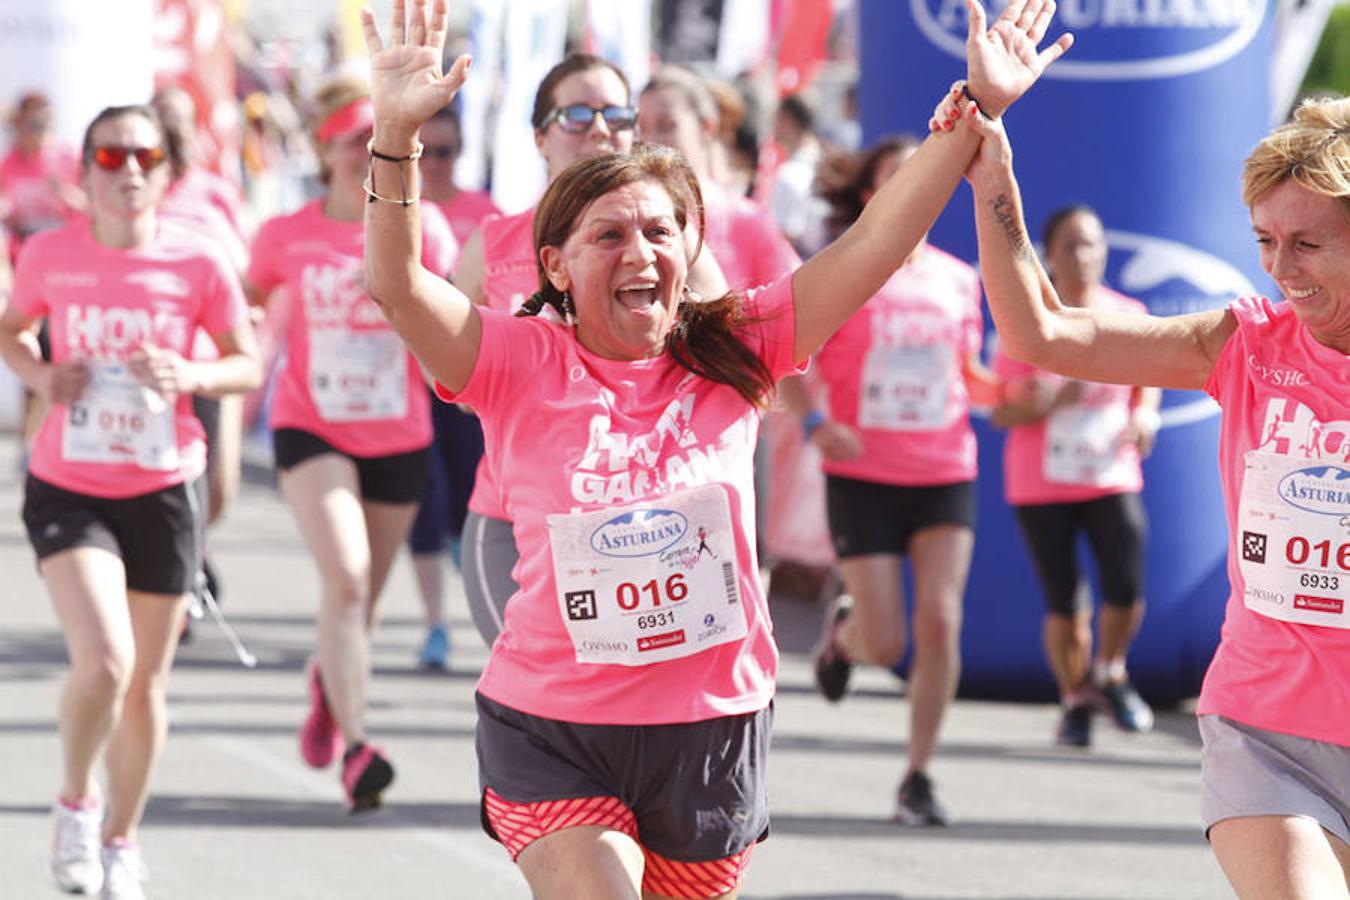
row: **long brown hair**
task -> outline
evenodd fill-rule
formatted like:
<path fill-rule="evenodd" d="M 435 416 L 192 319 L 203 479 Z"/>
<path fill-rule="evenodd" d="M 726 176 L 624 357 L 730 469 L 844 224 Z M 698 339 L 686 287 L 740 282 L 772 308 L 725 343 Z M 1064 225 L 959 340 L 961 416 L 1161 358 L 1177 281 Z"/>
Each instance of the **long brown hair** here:
<path fill-rule="evenodd" d="M 681 154 L 669 148 L 653 145 L 638 145 L 631 154 L 606 154 L 579 160 L 554 179 L 536 208 L 533 237 L 541 289 L 528 300 L 517 315 L 537 315 L 545 305 L 553 307 L 566 322 L 573 311 L 569 300 L 548 279 L 539 256 L 543 246 L 562 247 L 589 205 L 599 197 L 627 185 L 648 180 L 661 186 L 672 199 L 677 225 L 683 232 L 692 211 L 700 237 L 704 230 L 704 210 L 697 178 Z M 764 409 L 774 388 L 774 379 L 765 362 L 738 337 L 737 330 L 754 322 L 745 313 L 743 298 L 733 292 L 706 302 L 685 296 L 678 305 L 676 320 L 665 340 L 665 349 L 682 367 L 703 378 L 732 387 L 750 404 Z M 701 238 L 694 257 L 702 250 Z"/>

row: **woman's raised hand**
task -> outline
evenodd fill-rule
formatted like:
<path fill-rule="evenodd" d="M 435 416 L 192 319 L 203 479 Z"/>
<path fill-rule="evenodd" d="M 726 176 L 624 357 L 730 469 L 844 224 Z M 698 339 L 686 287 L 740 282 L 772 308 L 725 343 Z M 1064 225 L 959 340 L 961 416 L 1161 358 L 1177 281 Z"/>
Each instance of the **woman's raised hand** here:
<path fill-rule="evenodd" d="M 446 37 L 448 12 L 446 0 L 435 0 L 428 10 L 428 0 L 394 0 L 387 47 L 382 40 L 370 9 L 365 7 L 361 13 L 362 26 L 370 58 L 372 103 L 374 107 L 377 131 L 390 129 L 410 135 L 452 99 L 465 80 L 471 61 L 468 55 L 458 57 L 448 71 L 442 75 L 443 50 Z"/>
<path fill-rule="evenodd" d="M 1012 0 L 991 27 L 986 29 L 986 16 L 979 0 L 967 0 L 968 32 L 966 44 L 969 88 L 985 113 L 996 119 L 1036 81 L 1049 65 L 1061 56 L 1073 44 L 1073 35 L 1066 33 L 1039 53 L 1037 48 L 1048 27 L 1056 7 L 1054 0 Z"/>

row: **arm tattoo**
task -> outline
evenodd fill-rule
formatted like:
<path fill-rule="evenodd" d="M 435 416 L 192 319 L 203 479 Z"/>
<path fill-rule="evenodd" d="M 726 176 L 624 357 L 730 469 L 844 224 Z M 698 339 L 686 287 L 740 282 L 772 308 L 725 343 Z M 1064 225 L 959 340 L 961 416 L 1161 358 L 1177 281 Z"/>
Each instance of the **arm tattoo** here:
<path fill-rule="evenodd" d="M 991 210 L 1004 231 L 1015 258 L 1024 261 L 1030 257 L 1030 245 L 1025 232 L 1020 222 L 1013 202 L 1004 194 L 1000 194 L 990 202 Z"/>

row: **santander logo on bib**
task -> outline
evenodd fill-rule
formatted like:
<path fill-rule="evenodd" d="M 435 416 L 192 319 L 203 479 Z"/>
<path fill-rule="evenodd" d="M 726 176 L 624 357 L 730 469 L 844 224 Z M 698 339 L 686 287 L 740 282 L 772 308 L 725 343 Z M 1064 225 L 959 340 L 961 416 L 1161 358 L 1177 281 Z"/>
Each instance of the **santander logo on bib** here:
<path fill-rule="evenodd" d="M 1078 40 L 1072 56 L 1059 61 L 1045 72 L 1044 78 L 1089 81 L 1125 81 L 1182 76 L 1215 67 L 1239 54 L 1255 37 L 1265 16 L 1269 0 L 1062 0 L 1049 33 L 1073 31 Z M 940 50 L 964 61 L 967 18 L 964 0 L 910 0 L 911 12 L 920 33 Z M 991 0 L 986 6 L 991 21 L 1008 5 L 1004 0 Z M 1157 39 L 1160 31 L 1168 36 L 1164 42 Z"/>
<path fill-rule="evenodd" d="M 1350 511 L 1350 469 L 1337 465 L 1307 466 L 1287 475 L 1278 484 L 1278 495 L 1287 503 L 1301 510 L 1323 515 L 1342 516 Z"/>
<path fill-rule="evenodd" d="M 589 542 L 594 550 L 606 556 L 628 558 L 656 555 L 671 547 L 687 534 L 689 527 L 687 518 L 681 512 L 665 509 L 644 509 L 622 514 L 607 521 L 593 531 Z"/>

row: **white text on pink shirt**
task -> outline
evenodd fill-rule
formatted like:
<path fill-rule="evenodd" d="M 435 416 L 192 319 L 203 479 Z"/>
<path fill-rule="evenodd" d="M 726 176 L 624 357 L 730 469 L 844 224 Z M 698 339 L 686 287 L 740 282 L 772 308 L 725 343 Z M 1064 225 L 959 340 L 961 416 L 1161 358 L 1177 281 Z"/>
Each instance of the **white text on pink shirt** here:
<path fill-rule="evenodd" d="M 1350 461 L 1350 420 L 1320 422 L 1310 408 L 1292 399 L 1272 398 L 1267 401 L 1258 449 L 1282 455 L 1295 455 L 1313 458 L 1338 458 L 1343 461 Z"/>
<path fill-rule="evenodd" d="M 97 358 L 111 360 L 124 358 L 143 343 L 185 349 L 189 324 L 185 315 L 165 309 L 149 310 L 142 308 L 73 304 L 66 307 L 66 333 L 71 355 L 76 358 Z"/>

